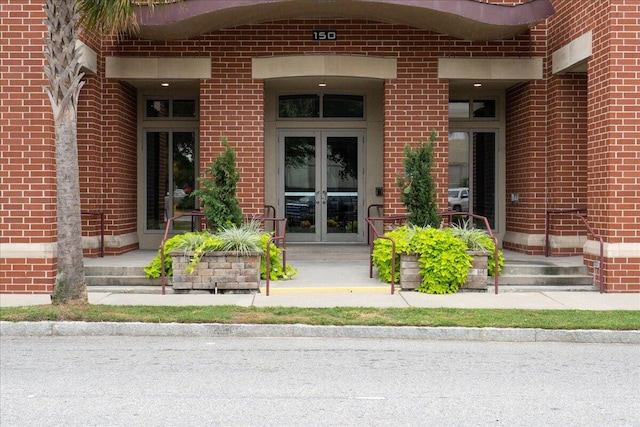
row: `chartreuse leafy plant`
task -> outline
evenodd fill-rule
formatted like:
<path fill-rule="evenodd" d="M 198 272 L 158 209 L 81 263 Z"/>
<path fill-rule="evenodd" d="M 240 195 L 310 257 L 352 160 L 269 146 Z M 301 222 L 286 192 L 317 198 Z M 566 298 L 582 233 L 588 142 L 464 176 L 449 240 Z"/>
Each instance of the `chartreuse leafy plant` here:
<path fill-rule="evenodd" d="M 265 260 L 266 244 L 272 234 L 261 231 L 257 223 L 251 222 L 238 227 L 233 226 L 221 229 L 217 233 L 213 234 L 207 231 L 186 233 L 174 236 L 166 241 L 164 246 L 165 258 L 165 272 L 167 276 L 173 276 L 171 252 L 177 250 L 191 253 L 191 259 L 186 271 L 190 273 L 194 272 L 202 257 L 206 252 L 223 251 L 234 251 L 246 254 L 252 252 L 262 252 L 261 263 L 261 277 L 266 279 L 266 264 Z M 285 272 L 282 268 L 282 250 L 275 245 L 270 246 L 270 258 L 271 280 L 289 279 L 296 275 L 297 271 L 288 264 Z M 161 255 L 159 250 L 157 255 L 144 269 L 148 278 L 156 278 L 161 276 Z"/>
<path fill-rule="evenodd" d="M 467 247 L 461 240 L 454 237 L 450 231 L 428 227 L 403 226 L 386 233 L 385 235 L 394 239 L 396 243 L 396 280 L 400 275 L 400 254 L 417 254 L 422 282 L 415 290 L 422 292 L 439 294 L 454 293 L 466 282 L 468 270 L 471 266 L 471 257 L 466 254 Z M 373 261 L 378 269 L 380 279 L 384 281 L 391 281 L 391 273 L 392 243 L 386 239 L 377 239 L 374 244 Z"/>
<path fill-rule="evenodd" d="M 287 264 L 285 269 L 282 268 L 282 253 L 283 249 L 272 243 L 269 248 L 268 256 L 270 257 L 270 280 L 287 280 L 293 278 L 298 272 L 289 264 Z M 261 258 L 260 274 L 263 279 L 266 279 L 266 261 L 267 251 L 266 249 L 268 241 L 271 237 L 271 235 L 267 233 L 262 233 L 260 245 L 264 255 Z"/>
<path fill-rule="evenodd" d="M 453 235 L 465 243 L 468 251 L 486 251 L 490 252 L 488 259 L 488 272 L 490 276 L 495 276 L 495 244 L 492 238 L 488 235 L 486 231 L 481 229 L 475 228 L 471 220 L 467 219 L 460 223 L 456 223 L 452 224 L 450 230 Z M 498 264 L 499 274 L 501 273 L 504 262 L 503 252 L 499 249 L 498 254 Z"/>

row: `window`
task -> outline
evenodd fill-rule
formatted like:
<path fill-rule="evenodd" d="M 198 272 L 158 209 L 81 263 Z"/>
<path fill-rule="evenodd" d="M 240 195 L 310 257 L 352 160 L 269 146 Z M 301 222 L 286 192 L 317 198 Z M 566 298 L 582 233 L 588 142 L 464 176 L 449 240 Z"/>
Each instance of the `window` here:
<path fill-rule="evenodd" d="M 153 119 L 160 118 L 164 119 L 168 118 L 191 119 L 197 119 L 197 109 L 195 99 L 176 99 L 148 98 L 146 101 L 145 115 L 147 119 Z"/>
<path fill-rule="evenodd" d="M 334 118 L 360 119 L 364 118 L 364 97 L 359 95 L 325 94 L 321 95 L 313 94 L 301 94 L 297 95 L 280 95 L 278 101 L 278 118 L 301 119 Z"/>
<path fill-rule="evenodd" d="M 496 104 L 496 100 L 492 99 L 474 99 L 472 100 L 451 100 L 449 103 L 449 119 L 497 119 Z"/>

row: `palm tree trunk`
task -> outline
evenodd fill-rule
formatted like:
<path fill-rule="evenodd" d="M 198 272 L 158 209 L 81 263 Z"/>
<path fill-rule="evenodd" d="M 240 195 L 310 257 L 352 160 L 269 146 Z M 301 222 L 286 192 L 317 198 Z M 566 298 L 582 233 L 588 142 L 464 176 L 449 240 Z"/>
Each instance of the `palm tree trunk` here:
<path fill-rule="evenodd" d="M 82 84 L 78 53 L 76 49 L 76 42 L 78 38 L 76 4 L 76 0 L 47 0 L 44 8 L 46 15 L 46 23 L 50 36 L 46 41 L 47 47 L 45 54 L 48 61 L 45 71 L 50 81 L 50 87 L 45 89 L 49 96 L 53 110 L 55 129 L 57 200 L 57 249 L 58 271 L 52 297 L 54 303 L 84 304 L 88 302 L 83 260 L 81 226 L 81 214 L 77 138 L 77 101 Z"/>

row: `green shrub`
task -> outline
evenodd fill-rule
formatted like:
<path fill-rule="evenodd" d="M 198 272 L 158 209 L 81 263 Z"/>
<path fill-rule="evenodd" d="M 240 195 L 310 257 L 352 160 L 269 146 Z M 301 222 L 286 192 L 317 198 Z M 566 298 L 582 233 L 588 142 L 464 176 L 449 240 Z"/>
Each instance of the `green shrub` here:
<path fill-rule="evenodd" d="M 396 243 L 396 283 L 399 279 L 400 273 L 400 254 L 416 253 L 419 257 L 419 263 L 422 282 L 415 290 L 428 293 L 455 293 L 466 281 L 468 270 L 471 266 L 471 257 L 466 254 L 466 245 L 460 240 L 454 237 L 450 231 L 427 227 L 403 226 L 386 233 L 385 235 L 394 239 Z M 376 239 L 372 256 L 374 265 L 376 265 L 380 279 L 386 282 L 391 282 L 392 243 L 386 239 Z"/>
<path fill-rule="evenodd" d="M 239 173 L 236 172 L 235 165 L 236 155 L 224 137 L 221 141 L 225 147 L 225 152 L 221 154 L 205 172 L 212 176 L 210 178 L 204 177 L 199 179 L 200 187 L 192 193 L 201 200 L 204 214 L 207 219 L 207 224 L 211 230 L 217 230 L 224 227 L 239 226 L 243 223 L 242 213 L 236 197 L 236 186 L 239 179 Z"/>
<path fill-rule="evenodd" d="M 431 172 L 434 161 L 433 145 L 436 139 L 437 133 L 433 130 L 427 143 L 420 142 L 418 146 L 414 148 L 407 144 L 404 149 L 405 157 L 403 163 L 405 170 L 405 176 L 397 179 L 397 183 L 401 190 L 401 198 L 409 213 L 408 222 L 414 225 L 424 227 L 438 227 L 441 221 L 438 211 L 436 188 Z"/>

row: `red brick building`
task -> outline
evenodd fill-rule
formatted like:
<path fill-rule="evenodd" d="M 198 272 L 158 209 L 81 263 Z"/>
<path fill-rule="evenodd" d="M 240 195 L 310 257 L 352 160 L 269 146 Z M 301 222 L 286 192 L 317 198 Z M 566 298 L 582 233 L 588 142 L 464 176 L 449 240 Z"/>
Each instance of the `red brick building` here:
<path fill-rule="evenodd" d="M 265 205 L 273 205 L 278 216 L 289 217 L 289 240 L 320 242 L 365 242 L 367 206 L 382 203 L 386 214 L 403 212 L 395 177 L 402 173 L 403 146 L 426 140 L 433 129 L 437 132 L 435 176 L 442 210 L 447 209 L 448 188 L 463 188 L 467 195 L 456 208 L 487 216 L 503 247 L 531 254 L 543 254 L 546 215 L 549 210 L 586 209 L 589 224 L 604 241 L 603 275 L 608 292 L 640 292 L 640 2 L 625 0 L 343 0 L 337 1 L 268 0 L 188 1 L 138 13 L 141 31 L 137 38 L 83 37 L 85 75 L 79 109 L 79 160 L 83 210 L 104 212 L 106 256 L 158 247 L 168 216 L 190 208 L 188 194 L 203 171 L 222 150 L 221 137 L 226 137 L 236 152 L 241 177 L 238 194 L 245 215 L 262 213 Z M 0 5 L 0 148 L 0 292 L 51 292 L 56 272 L 56 205 L 54 132 L 51 109 L 45 92 L 43 0 L 9 0 Z M 576 216 L 562 213 L 551 215 L 551 254 L 582 254 L 592 269 L 601 249 Z M 97 255 L 101 231 L 96 217 L 86 214 L 82 231 L 87 255 Z"/>

